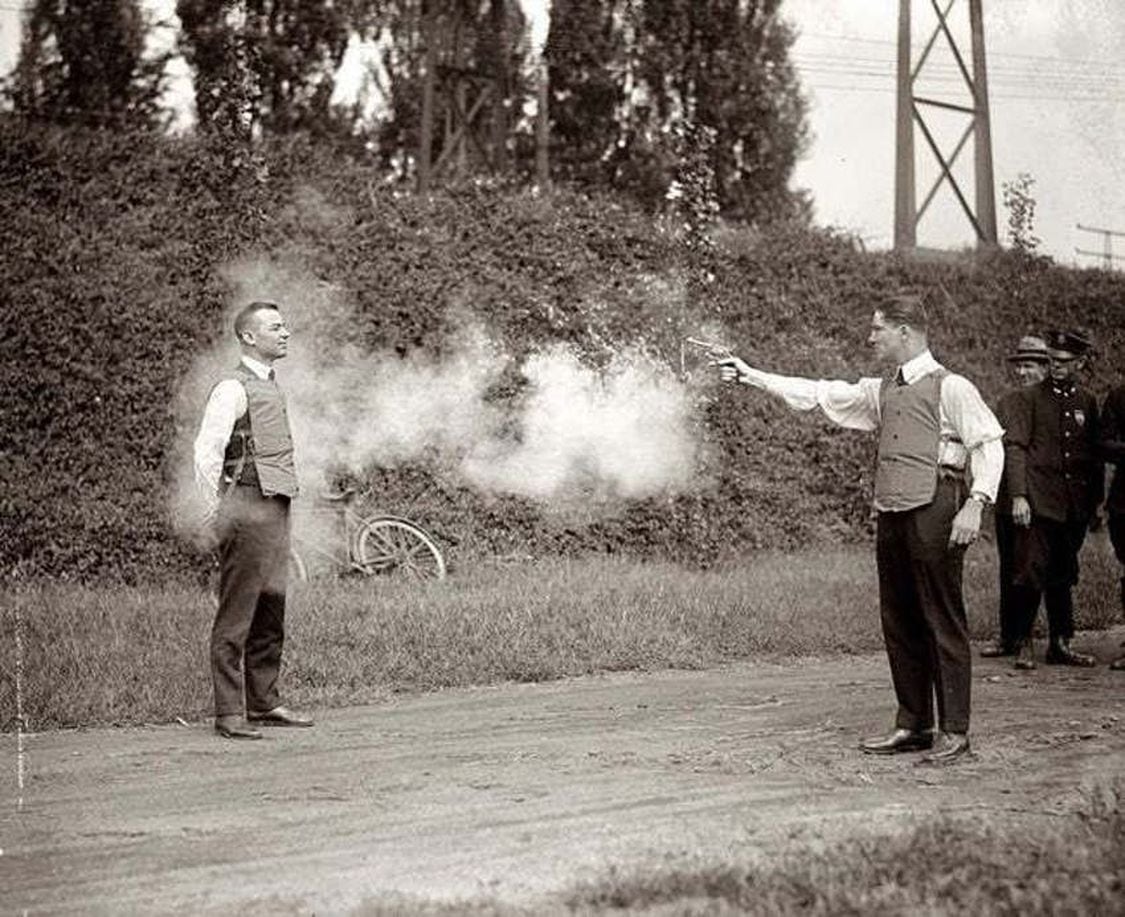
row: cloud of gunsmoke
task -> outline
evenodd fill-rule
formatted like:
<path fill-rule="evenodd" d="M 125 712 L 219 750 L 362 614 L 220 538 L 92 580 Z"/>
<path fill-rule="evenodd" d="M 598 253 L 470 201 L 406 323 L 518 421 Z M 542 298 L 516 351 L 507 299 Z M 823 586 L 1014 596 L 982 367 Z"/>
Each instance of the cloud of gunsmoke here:
<path fill-rule="evenodd" d="M 289 355 L 276 366 L 279 382 L 287 395 L 303 491 L 317 491 L 344 469 L 361 476 L 374 465 L 389 469 L 420 462 L 482 492 L 519 495 L 538 501 L 547 509 L 639 498 L 681 490 L 692 486 L 698 450 L 693 421 L 693 395 L 669 366 L 637 349 L 623 349 L 598 369 L 585 362 L 574 348 L 558 344 L 530 354 L 514 368 L 513 359 L 471 316 L 456 324 L 439 357 L 419 350 L 402 355 L 386 350 L 361 348 L 341 336 L 355 313 L 341 289 L 271 261 L 262 259 L 230 265 L 224 275 L 234 291 L 222 340 L 196 361 L 179 398 L 181 429 L 193 436 L 211 385 L 238 361 L 231 324 L 237 307 L 256 298 L 277 302 L 293 331 Z M 517 395 L 501 401 L 490 394 L 503 374 L 513 371 L 525 381 Z M 191 442 L 182 442 L 180 494 L 191 494 Z"/>

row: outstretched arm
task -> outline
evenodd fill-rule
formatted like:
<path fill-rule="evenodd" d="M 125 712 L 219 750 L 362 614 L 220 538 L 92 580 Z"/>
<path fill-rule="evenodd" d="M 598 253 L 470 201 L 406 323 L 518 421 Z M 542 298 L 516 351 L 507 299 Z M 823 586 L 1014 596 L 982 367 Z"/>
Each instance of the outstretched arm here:
<path fill-rule="evenodd" d="M 808 411 L 819 407 L 831 421 L 846 428 L 870 431 L 878 428 L 880 379 L 865 378 L 856 383 L 833 380 L 817 380 L 769 373 L 753 367 L 737 356 L 729 355 L 711 361 L 719 369 L 722 380 L 726 382 L 738 382 L 762 389 L 782 399 L 793 410 Z"/>

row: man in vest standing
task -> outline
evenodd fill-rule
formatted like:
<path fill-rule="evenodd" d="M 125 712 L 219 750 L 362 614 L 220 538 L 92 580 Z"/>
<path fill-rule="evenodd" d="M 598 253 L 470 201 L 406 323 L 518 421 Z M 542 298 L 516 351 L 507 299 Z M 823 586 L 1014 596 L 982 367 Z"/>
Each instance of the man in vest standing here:
<path fill-rule="evenodd" d="M 1046 605 L 1049 639 L 1046 663 L 1073 666 L 1094 666 L 1096 659 L 1070 649 L 1074 630 L 1072 590 L 1079 576 L 1078 554 L 1104 493 L 1104 465 L 1100 456 L 1098 403 L 1075 382 L 1091 343 L 1083 335 L 1072 331 L 1051 331 L 1046 337 L 1051 359 L 1049 378 L 1028 390 L 1008 419 L 1005 475 L 1012 501 L 1012 516 L 1016 526 L 1014 590 L 1020 648 L 1016 666 L 1025 670 L 1036 667 L 1032 649 L 1032 630 L 1041 597 Z"/>
<path fill-rule="evenodd" d="M 1106 397 L 1101 416 L 1101 442 L 1102 456 L 1106 462 L 1114 465 L 1113 477 L 1106 503 L 1107 523 L 1112 544 L 1118 561 L 1122 566 L 1123 575 L 1120 584 L 1120 596 L 1123 614 L 1125 614 L 1125 386 L 1118 386 Z M 1125 672 L 1125 654 L 1111 661 L 1110 668 Z"/>
<path fill-rule="evenodd" d="M 944 369 L 928 350 L 926 308 L 920 296 L 899 296 L 873 311 L 868 341 L 878 359 L 890 369 L 890 378 L 863 378 L 857 383 L 796 378 L 765 373 L 732 356 L 715 359 L 724 381 L 738 381 L 780 396 L 793 410 L 819 409 L 841 427 L 879 432 L 878 458 L 875 471 L 874 506 L 877 512 L 877 559 L 882 627 L 899 709 L 893 731 L 861 742 L 860 749 L 870 754 L 893 754 L 930 749 L 924 760 L 936 764 L 950 763 L 969 751 L 971 653 L 961 586 L 964 549 L 978 539 L 983 506 L 995 500 L 1003 466 L 1002 428 L 971 382 Z M 934 736 L 934 695 L 940 732 Z M 971 492 L 965 480 L 971 471 Z"/>
<path fill-rule="evenodd" d="M 988 658 L 1016 655 L 1019 645 L 1015 604 L 1012 595 L 1012 581 L 1014 574 L 1015 530 L 1006 476 L 1001 481 L 996 503 L 994 516 L 999 572 L 999 638 L 981 649 L 980 656 Z M 1029 335 L 1020 339 L 1015 352 L 1008 357 L 1019 386 L 1007 392 L 997 405 L 996 416 L 1005 429 L 1010 424 L 1007 418 L 1015 409 L 1027 389 L 1042 382 L 1048 374 L 1050 358 L 1046 342 L 1040 337 Z"/>
<path fill-rule="evenodd" d="M 256 301 L 242 308 L 235 317 L 234 330 L 242 352 L 239 365 L 212 389 L 194 446 L 195 475 L 207 507 L 207 525 L 218 540 L 220 552 L 220 602 L 211 633 L 210 653 L 215 699 L 215 730 L 223 738 L 261 739 L 257 726 L 312 726 L 312 722 L 281 705 L 277 685 L 282 653 L 289 542 L 289 508 L 298 487 L 285 400 L 275 380 L 272 364 L 287 354 L 290 333 L 275 303 Z"/>

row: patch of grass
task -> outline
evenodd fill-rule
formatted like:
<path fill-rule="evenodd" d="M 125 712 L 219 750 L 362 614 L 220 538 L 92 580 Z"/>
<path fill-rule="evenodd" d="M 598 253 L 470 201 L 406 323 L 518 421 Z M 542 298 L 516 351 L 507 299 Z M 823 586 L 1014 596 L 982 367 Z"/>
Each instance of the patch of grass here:
<path fill-rule="evenodd" d="M 595 883 L 581 886 L 566 897 L 565 909 L 578 913 L 741 914 L 913 914 L 1035 915 L 1120 913 L 1125 888 L 1125 787 L 1091 793 L 1084 807 L 1057 820 L 995 826 L 946 813 L 897 834 L 857 837 L 818 850 L 807 844 L 789 848 L 776 859 L 756 868 L 739 864 L 667 866 L 652 872 L 616 872 Z"/>
<path fill-rule="evenodd" d="M 904 914 L 1051 917 L 1058 914 L 1119 914 L 1125 889 L 1125 786 L 1091 789 L 1076 809 L 1062 816 L 993 824 L 947 812 L 931 818 L 828 843 L 819 838 L 796 838 L 777 851 L 762 851 L 752 862 L 691 862 L 674 859 L 652 868 L 612 869 L 601 878 L 526 906 L 485 898 L 446 902 L 399 898 L 366 902 L 356 913 L 371 917 L 393 914 L 428 917 L 463 914 L 515 917 L 528 915 L 619 914 L 670 917 L 744 915 L 900 915 Z"/>
<path fill-rule="evenodd" d="M 813 553 L 751 555 L 741 563 L 710 571 L 689 570 L 667 563 L 641 563 L 602 558 L 465 569 L 444 582 L 419 584 L 327 578 L 294 585 L 289 606 L 283 691 L 293 704 L 318 706 L 370 702 L 395 692 L 513 681 L 539 681 L 603 671 L 701 667 L 735 659 L 870 652 L 882 649 L 871 549 L 849 548 Z M 23 708 L 30 728 L 163 721 L 204 716 L 212 703 L 207 648 L 214 606 L 210 595 L 191 585 L 95 588 L 73 584 L 31 584 L 6 588 L 0 596 L 0 672 L 15 673 L 15 620 L 21 620 Z M 1100 628 L 1116 621 L 1116 564 L 1094 542 L 1086 549 L 1083 585 L 1079 591 L 1080 627 Z M 973 635 L 989 636 L 995 628 L 995 552 L 975 548 L 965 573 Z M 0 679 L 0 726 L 15 728 L 14 677 Z"/>

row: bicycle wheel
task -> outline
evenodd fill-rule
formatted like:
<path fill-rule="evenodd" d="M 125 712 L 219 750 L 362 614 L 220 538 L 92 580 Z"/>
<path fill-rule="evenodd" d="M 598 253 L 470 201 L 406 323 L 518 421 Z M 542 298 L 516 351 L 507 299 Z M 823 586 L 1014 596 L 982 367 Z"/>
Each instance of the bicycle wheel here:
<path fill-rule="evenodd" d="M 416 524 L 394 517 L 371 517 L 364 521 L 358 530 L 355 541 L 355 561 L 367 575 L 391 576 L 395 575 L 418 579 L 444 579 L 446 572 L 444 557 L 432 538 Z"/>

